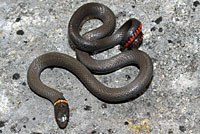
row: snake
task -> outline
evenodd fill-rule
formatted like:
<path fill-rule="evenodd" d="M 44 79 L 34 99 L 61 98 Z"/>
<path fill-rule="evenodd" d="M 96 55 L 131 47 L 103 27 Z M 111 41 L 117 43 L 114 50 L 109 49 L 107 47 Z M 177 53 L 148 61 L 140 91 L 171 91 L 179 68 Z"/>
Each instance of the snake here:
<path fill-rule="evenodd" d="M 152 79 L 153 73 L 153 66 L 152 61 L 148 54 L 142 51 L 137 49 L 141 44 L 143 39 L 142 26 L 141 22 L 134 18 L 130 19 L 126 22 L 115 32 L 116 22 L 116 18 L 113 12 L 105 5 L 98 3 L 87 3 L 78 8 L 73 15 L 72 15 L 68 25 L 68 36 L 70 45 L 76 53 L 76 59 L 64 53 L 56 52 L 49 52 L 39 56 L 33 60 L 28 69 L 27 74 L 27 81 L 31 90 L 38 95 L 50 101 L 54 106 L 55 119 L 59 128 L 64 129 L 68 125 L 70 113 L 68 101 L 65 98 L 62 92 L 48 86 L 43 83 L 40 78 L 41 73 L 47 68 L 56 67 L 65 69 L 77 77 L 89 92 L 101 100 L 110 103 L 119 103 L 129 101 L 135 99 L 143 94 L 146 90 Z M 126 85 L 124 86 L 115 88 L 106 86 L 96 79 L 95 74 L 107 74 L 127 66 L 138 66 L 139 72 L 135 79 Z M 124 48 L 124 51 L 108 59 L 100 60 L 93 59 L 91 55 L 99 53 L 112 48 L 118 45 Z M 88 19 L 98 19 L 104 23 L 101 26 L 85 33 L 81 36 L 80 32 L 83 25 Z"/>

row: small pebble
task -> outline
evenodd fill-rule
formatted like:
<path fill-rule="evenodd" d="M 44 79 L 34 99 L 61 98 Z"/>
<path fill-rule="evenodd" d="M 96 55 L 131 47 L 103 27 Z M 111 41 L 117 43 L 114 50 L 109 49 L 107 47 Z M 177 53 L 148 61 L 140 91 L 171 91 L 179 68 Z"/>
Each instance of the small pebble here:
<path fill-rule="evenodd" d="M 22 19 L 20 18 L 18 18 L 17 17 L 16 22 L 18 22 Z"/>
<path fill-rule="evenodd" d="M 125 76 L 127 81 L 131 79 L 130 75 L 127 75 Z"/>
<path fill-rule="evenodd" d="M 198 1 L 195 1 L 193 4 L 196 8 L 199 4 L 200 6 L 200 2 Z"/>
<path fill-rule="evenodd" d="M 94 129 L 91 133 L 92 134 L 96 134 L 97 133 Z"/>
<path fill-rule="evenodd" d="M 89 111 L 93 108 L 92 107 L 87 105 L 84 107 L 84 110 Z"/>
<path fill-rule="evenodd" d="M 101 105 L 102 109 L 108 108 L 107 107 L 107 105 L 105 104 L 103 104 Z"/>
<path fill-rule="evenodd" d="M 150 101 L 149 103 L 148 101 L 147 106 L 150 107 L 151 105 Z"/>
<path fill-rule="evenodd" d="M 171 129 L 169 129 L 168 134 L 173 134 L 173 130 Z"/>
<path fill-rule="evenodd" d="M 108 129 L 108 133 L 111 134 L 113 133 L 112 129 Z"/>
<path fill-rule="evenodd" d="M 24 31 L 22 30 L 18 30 L 17 33 L 17 35 L 24 35 Z"/>
<path fill-rule="evenodd" d="M 19 73 L 15 73 L 12 78 L 14 80 L 18 80 L 20 78 L 20 74 Z"/>
<path fill-rule="evenodd" d="M 124 123 L 124 125 L 128 125 L 129 124 L 126 120 Z"/>
<path fill-rule="evenodd" d="M 160 24 L 161 20 L 162 22 L 162 17 L 160 17 L 156 19 L 155 22 L 156 24 Z"/>
<path fill-rule="evenodd" d="M 168 40 L 168 43 L 173 43 L 173 41 L 172 40 Z"/>
<path fill-rule="evenodd" d="M 156 27 L 152 27 L 151 30 L 151 31 L 155 31 L 156 29 Z"/>
<path fill-rule="evenodd" d="M 5 126 L 5 121 L 0 121 L 0 128 Z"/>
<path fill-rule="evenodd" d="M 183 126 L 179 126 L 179 130 L 182 132 L 185 132 L 186 130 L 187 129 Z"/>
<path fill-rule="evenodd" d="M 161 32 L 164 30 L 161 28 L 160 27 L 158 31 Z"/>
<path fill-rule="evenodd" d="M 22 85 L 25 86 L 26 86 L 26 82 L 23 82 Z"/>

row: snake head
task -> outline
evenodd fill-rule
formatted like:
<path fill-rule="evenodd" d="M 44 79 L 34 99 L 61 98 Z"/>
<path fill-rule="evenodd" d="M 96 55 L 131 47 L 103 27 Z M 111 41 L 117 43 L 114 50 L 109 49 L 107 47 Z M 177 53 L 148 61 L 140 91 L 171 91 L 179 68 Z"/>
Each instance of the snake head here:
<path fill-rule="evenodd" d="M 69 108 L 68 103 L 64 102 L 58 102 L 60 103 L 54 104 L 54 108 L 55 118 L 57 123 L 59 127 L 59 128 L 63 129 L 67 126 L 69 119 Z"/>
<path fill-rule="evenodd" d="M 142 24 L 139 20 L 132 18 L 133 19 L 129 19 L 121 28 L 126 29 L 125 33 L 126 32 L 125 36 L 126 35 L 121 44 L 122 47 L 125 48 L 138 48 L 142 42 L 143 38 L 142 28 Z"/>

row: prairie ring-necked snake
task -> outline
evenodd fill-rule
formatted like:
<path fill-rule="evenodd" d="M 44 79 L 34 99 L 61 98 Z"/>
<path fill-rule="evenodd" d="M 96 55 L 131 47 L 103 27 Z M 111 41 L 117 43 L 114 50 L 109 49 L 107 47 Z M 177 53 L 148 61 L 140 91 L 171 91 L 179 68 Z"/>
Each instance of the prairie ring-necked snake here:
<path fill-rule="evenodd" d="M 76 53 L 77 59 L 65 54 L 57 52 L 53 52 L 47 53 L 38 57 L 33 61 L 29 67 L 27 74 L 27 78 L 28 84 L 32 91 L 38 95 L 47 99 L 53 103 L 54 107 L 55 118 L 57 123 L 60 128 L 64 128 L 67 126 L 69 119 L 69 110 L 68 101 L 64 97 L 62 93 L 54 89 L 47 86 L 41 81 L 40 76 L 43 70 L 50 67 L 58 67 L 63 68 L 74 74 L 91 93 L 98 98 L 103 101 L 111 103 L 118 103 L 134 99 L 138 97 L 147 90 L 145 89 L 149 84 L 151 80 L 153 73 L 153 67 L 152 62 L 149 56 L 144 52 L 137 49 L 142 41 L 143 34 L 141 30 L 142 26 L 141 22 L 136 19 L 130 19 L 126 22 L 115 32 L 114 31 L 116 23 L 115 16 L 111 10 L 106 6 L 102 4 L 96 3 L 89 3 L 78 8 L 72 16 L 69 23 L 68 28 L 68 35 L 69 41 L 70 46 L 74 49 Z M 92 74 L 103 74 L 110 73 L 126 66 L 130 66 L 131 65 L 139 67 L 139 72 L 137 76 L 133 81 L 122 87 L 116 88 L 111 88 L 104 85 L 95 78 Z M 127 49 L 116 55 L 108 59 L 102 60 L 96 60 L 91 57 L 91 55 L 101 52 L 116 46 L 117 45 L 121 45 L 122 47 Z M 86 33 L 82 35 L 80 33 L 81 26 L 89 19 L 93 19 L 93 18 L 101 20 L 103 23 L 101 26 Z"/>

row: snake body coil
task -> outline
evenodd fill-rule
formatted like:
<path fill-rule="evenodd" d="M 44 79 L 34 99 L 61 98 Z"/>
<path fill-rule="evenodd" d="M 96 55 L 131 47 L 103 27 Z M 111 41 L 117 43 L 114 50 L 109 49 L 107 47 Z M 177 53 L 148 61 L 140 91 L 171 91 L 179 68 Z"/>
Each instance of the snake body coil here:
<path fill-rule="evenodd" d="M 69 23 L 68 33 L 71 44 L 71 46 L 75 49 L 78 60 L 75 59 L 65 54 L 61 53 L 53 52 L 42 55 L 36 58 L 31 64 L 28 70 L 27 78 L 30 88 L 37 94 L 51 101 L 54 105 L 55 116 L 57 123 L 60 128 L 66 128 L 69 118 L 69 112 L 68 103 L 65 99 L 62 93 L 43 84 L 40 79 L 41 72 L 45 69 L 49 67 L 59 67 L 64 68 L 76 76 L 90 92 L 98 98 L 104 101 L 113 103 L 117 103 L 125 101 L 139 97 L 145 91 L 147 86 L 150 82 L 153 74 L 153 69 L 152 62 L 149 56 L 145 53 L 137 49 L 133 49 L 125 51 L 109 59 L 103 60 L 95 60 L 90 57 L 90 54 L 97 53 L 108 49 L 120 44 L 124 47 L 138 47 L 142 40 L 141 23 L 135 19 L 131 19 L 125 23 L 122 27 L 113 34 L 115 26 L 115 17 L 111 10 L 107 7 L 101 4 L 97 3 L 88 3 L 79 8 L 73 15 Z M 107 73 L 112 72 L 118 69 L 130 65 L 137 65 L 140 71 L 137 77 L 130 83 L 125 86 L 118 88 L 110 88 L 105 86 L 96 79 L 91 72 L 96 73 Z M 80 34 L 80 27 L 84 21 L 90 18 L 95 18 L 100 19 L 104 24 L 98 28 L 93 30 L 86 33 L 82 36 Z"/>

